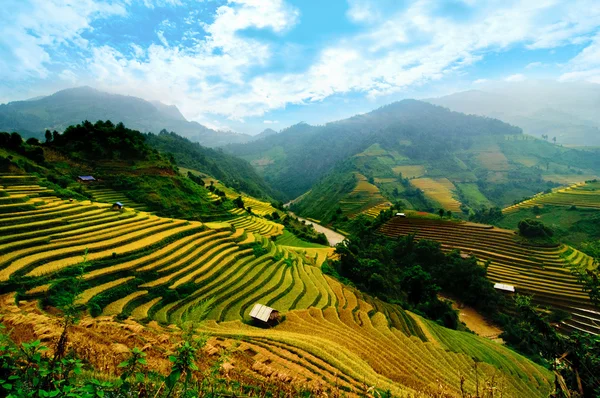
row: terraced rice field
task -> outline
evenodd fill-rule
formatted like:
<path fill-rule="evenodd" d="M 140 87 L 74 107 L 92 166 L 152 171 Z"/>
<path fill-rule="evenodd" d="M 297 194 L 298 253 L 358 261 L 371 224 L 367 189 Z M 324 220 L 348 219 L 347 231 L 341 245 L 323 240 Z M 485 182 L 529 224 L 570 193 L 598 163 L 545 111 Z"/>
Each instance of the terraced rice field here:
<path fill-rule="evenodd" d="M 522 208 L 529 208 L 537 205 L 541 207 L 546 205 L 553 206 L 561 206 L 568 207 L 575 206 L 579 208 L 596 209 L 600 209 L 600 182 L 581 182 L 565 188 L 559 189 L 547 194 L 539 194 L 530 199 L 509 207 L 503 209 L 503 213 L 511 213 L 517 211 Z"/>
<path fill-rule="evenodd" d="M 126 208 L 128 208 L 140 211 L 148 211 L 147 207 L 132 200 L 122 193 L 109 188 L 99 186 L 91 184 L 93 185 L 89 185 L 87 191 L 92 194 L 94 201 L 111 204 L 118 202 L 122 203 Z"/>
<path fill-rule="evenodd" d="M 477 156 L 478 161 L 486 168 L 491 171 L 499 172 L 503 172 L 508 171 L 510 167 L 508 163 L 508 159 L 506 157 L 496 145 L 496 149 L 485 151 L 480 152 Z"/>
<path fill-rule="evenodd" d="M 388 201 L 381 195 L 378 187 L 368 182 L 366 177 L 359 173 L 354 173 L 358 181 L 356 186 L 352 192 L 344 197 L 339 203 L 340 207 L 344 213 L 350 217 L 354 217 L 360 213 L 372 207 Z"/>
<path fill-rule="evenodd" d="M 430 178 L 420 178 L 411 180 L 411 184 L 417 188 L 421 189 L 427 197 L 436 202 L 443 208 L 446 210 L 450 210 L 457 213 L 461 211 L 460 208 L 461 203 L 456 199 L 453 196 L 456 189 L 452 182 L 445 178 L 434 179 Z"/>
<path fill-rule="evenodd" d="M 345 390 L 358 392 L 366 386 L 375 386 L 401 396 L 419 391 L 432 393 L 439 390 L 439 385 L 448 386 L 444 391 L 449 394 L 459 394 L 460 375 L 465 375 L 465 390 L 475 392 L 475 377 L 472 370 L 474 359 L 484 361 L 478 376 L 488 379 L 501 367 L 507 374 L 502 385 L 502 396 L 545 396 L 549 391 L 550 372 L 533 363 L 522 363 L 522 359 L 496 343 L 468 334 L 448 330 L 413 314 L 401 313 L 405 318 L 394 323 L 390 322 L 383 306 L 372 299 L 368 303 L 360 294 L 328 279 L 339 305 L 322 310 L 314 308 L 289 312 L 285 322 L 269 330 L 258 330 L 242 323 L 238 320 L 220 323 L 210 322 L 204 328 L 212 334 L 221 337 L 244 336 L 241 341 L 276 369 L 290 373 L 306 371 L 316 374 L 320 382 L 330 384 L 333 380 Z M 431 337 L 428 342 L 425 334 Z"/>
<path fill-rule="evenodd" d="M 252 233 L 258 233 L 262 235 L 267 237 L 280 235 L 283 233 L 283 225 L 261 218 L 254 216 L 248 215 L 246 214 L 232 220 L 229 220 L 228 223 L 232 225 L 237 229 L 243 229 L 247 232 Z"/>
<path fill-rule="evenodd" d="M 372 386 L 401 395 L 424 391 L 432 393 L 441 388 L 458 395 L 461 371 L 466 376 L 466 391 L 474 391 L 473 358 L 481 360 L 479 378 L 494 376 L 503 380 L 503 391 L 506 396 L 546 397 L 551 386 L 549 373 L 501 346 L 473 335 L 449 331 L 403 310 L 399 307 L 365 295 L 330 278 L 321 272 L 320 265 L 332 252 L 332 248 L 302 248 L 274 244 L 268 236 L 281 232 L 280 225 L 245 214 L 232 221 L 240 227 L 233 233 L 227 223 L 203 223 L 167 219 L 136 211 L 113 212 L 109 204 L 65 201 L 49 196 L 41 202 L 25 201 L 31 208 L 0 213 L 0 287 L 7 292 L 23 286 L 28 292 L 25 297 L 32 299 L 48 294 L 52 282 L 80 264 L 85 250 L 88 254 L 79 303 L 98 306 L 104 316 L 126 315 L 140 321 L 155 320 L 163 324 L 180 323 L 184 314 L 194 320 L 199 303 L 211 299 L 215 301 L 203 329 L 216 337 L 235 338 L 256 363 L 252 368 L 265 373 L 279 371 L 315 382 L 338 386 L 347 396 L 358 396 Z M 249 311 L 256 301 L 274 307 L 287 316 L 285 321 L 269 330 L 250 326 Z M 250 238 L 267 250 L 259 257 L 245 244 Z"/>
<path fill-rule="evenodd" d="M 404 178 L 412 179 L 413 178 L 417 178 L 425 175 L 426 171 L 425 166 L 421 165 L 408 165 L 404 166 L 396 166 L 391 169 L 397 174 L 400 175 Z"/>
<path fill-rule="evenodd" d="M 392 204 L 389 202 L 384 202 L 370 208 L 361 213 L 369 217 L 375 218 L 379 216 L 380 212 L 384 210 L 388 210 Z"/>
<path fill-rule="evenodd" d="M 514 231 L 504 230 L 485 225 L 463 222 L 455 222 L 431 219 L 394 217 L 380 229 L 383 234 L 392 237 L 414 233 L 417 239 L 430 239 L 440 242 L 444 250 L 449 251 L 458 248 L 462 253 L 472 254 L 482 261 L 489 261 L 488 276 L 492 281 L 515 286 L 517 293 L 531 295 L 537 304 L 567 311 L 572 314 L 572 318 L 563 323 L 562 327 L 567 330 L 579 330 L 600 333 L 600 313 L 591 303 L 587 294 L 571 273 L 570 266 L 589 268 L 593 267 L 593 258 L 567 246 L 545 247 L 527 246 L 516 241 Z"/>

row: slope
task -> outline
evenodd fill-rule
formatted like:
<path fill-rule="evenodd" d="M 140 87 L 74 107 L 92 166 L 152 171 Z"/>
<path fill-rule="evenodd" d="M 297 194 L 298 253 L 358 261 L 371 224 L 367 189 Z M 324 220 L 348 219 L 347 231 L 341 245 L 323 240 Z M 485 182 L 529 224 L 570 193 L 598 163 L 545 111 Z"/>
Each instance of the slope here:
<path fill-rule="evenodd" d="M 220 151 L 204 147 L 172 132 L 168 133 L 164 130 L 157 135 L 151 133 L 146 135 L 146 141 L 148 145 L 164 153 L 172 154 L 179 166 L 199 171 L 209 175 L 219 180 L 226 185 L 255 197 L 270 198 L 278 196 L 256 172 L 249 163 L 241 159 Z"/>

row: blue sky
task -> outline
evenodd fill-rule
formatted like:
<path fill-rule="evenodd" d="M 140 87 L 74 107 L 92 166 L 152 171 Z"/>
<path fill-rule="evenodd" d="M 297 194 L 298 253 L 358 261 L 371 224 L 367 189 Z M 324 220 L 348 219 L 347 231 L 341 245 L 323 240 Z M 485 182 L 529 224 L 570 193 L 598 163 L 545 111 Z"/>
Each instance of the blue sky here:
<path fill-rule="evenodd" d="M 214 128 L 255 134 L 268 127 L 278 130 L 301 121 L 318 124 L 351 116 L 403 98 L 421 98 L 486 87 L 506 81 L 517 82 L 540 78 L 564 81 L 586 80 L 600 84 L 600 2 L 596 0 L 557 1 L 553 0 L 494 1 L 460 0 L 139 0 L 4 0 L 0 17 L 0 103 L 43 95 L 69 87 L 87 85 L 103 90 L 176 105 L 187 118 Z"/>

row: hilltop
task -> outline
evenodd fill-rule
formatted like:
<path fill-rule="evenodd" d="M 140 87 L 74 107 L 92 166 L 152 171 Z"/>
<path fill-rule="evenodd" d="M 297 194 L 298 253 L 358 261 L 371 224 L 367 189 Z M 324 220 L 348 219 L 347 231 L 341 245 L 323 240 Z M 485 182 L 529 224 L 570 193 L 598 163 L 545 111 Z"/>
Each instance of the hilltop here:
<path fill-rule="evenodd" d="M 163 129 L 177 133 L 203 145 L 212 147 L 232 143 L 246 142 L 253 139 L 249 135 L 213 130 L 195 122 L 186 120 L 176 107 L 163 104 L 157 101 L 149 102 L 140 98 L 107 93 L 88 87 L 79 87 L 60 91 L 48 96 L 4 104 L 0 104 L 0 131 L 19 132 L 26 138 L 32 137 L 43 139 L 44 131 L 47 129 L 61 132 L 69 126 L 80 123 L 85 120 L 110 120 L 115 123 L 121 122 L 131 128 L 144 132 L 158 132 Z"/>

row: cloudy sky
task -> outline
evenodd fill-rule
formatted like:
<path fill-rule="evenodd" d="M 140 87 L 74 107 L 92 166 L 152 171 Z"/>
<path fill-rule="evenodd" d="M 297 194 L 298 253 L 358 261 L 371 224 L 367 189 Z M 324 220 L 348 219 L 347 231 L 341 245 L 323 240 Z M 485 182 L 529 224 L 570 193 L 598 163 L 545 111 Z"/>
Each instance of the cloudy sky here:
<path fill-rule="evenodd" d="M 522 81 L 527 79 L 584 80 L 600 83 L 600 0 L 525 0 L 521 1 L 435 0 L 96 0 L 2 0 L 0 18 L 0 103 L 48 94 L 63 88 L 88 85 L 99 89 L 177 105 L 186 117 L 211 127 L 255 134 L 268 127 L 278 130 L 300 121 L 317 124 L 350 116 L 402 98 L 421 98 L 481 87 L 500 81 Z"/>

